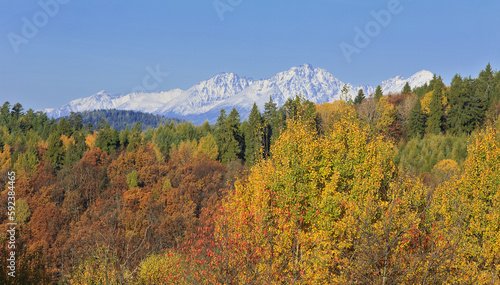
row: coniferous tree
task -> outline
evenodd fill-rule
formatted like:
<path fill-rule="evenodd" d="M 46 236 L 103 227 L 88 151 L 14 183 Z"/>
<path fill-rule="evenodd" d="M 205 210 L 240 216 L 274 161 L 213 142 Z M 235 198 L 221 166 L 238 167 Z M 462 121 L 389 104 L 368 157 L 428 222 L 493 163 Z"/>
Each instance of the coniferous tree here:
<path fill-rule="evenodd" d="M 450 132 L 454 134 L 465 133 L 470 134 L 474 129 L 476 127 L 482 123 L 484 119 L 486 103 L 486 99 L 481 92 L 477 92 L 477 90 L 474 86 L 474 82 L 471 78 L 463 79 L 457 74 L 453 79 L 450 87 L 449 96 L 449 101 L 450 109 L 448 113 L 448 123 Z"/>
<path fill-rule="evenodd" d="M 375 91 L 374 97 L 377 101 L 383 96 L 383 92 L 381 87 L 382 86 L 378 85 Z"/>
<path fill-rule="evenodd" d="M 478 78 L 474 81 L 476 89 L 476 91 L 478 96 L 482 96 L 485 98 L 482 98 L 485 102 L 490 103 L 494 96 L 495 86 L 496 88 L 496 83 L 494 79 L 494 73 L 492 69 L 490 64 L 488 63 L 484 70 L 482 70 L 479 74 Z"/>
<path fill-rule="evenodd" d="M 440 76 L 434 84 L 434 89 L 432 94 L 432 98 L 430 106 L 429 116 L 427 121 L 427 125 L 426 132 L 429 133 L 438 134 L 443 131 L 444 123 L 444 114 L 443 99 L 444 85 Z"/>
<path fill-rule="evenodd" d="M 230 131 L 230 132 L 236 141 L 237 143 L 237 147 L 236 151 L 237 155 L 238 158 L 242 159 L 244 158 L 245 150 L 245 141 L 243 135 L 241 131 L 240 116 L 238 111 L 234 108 L 233 108 L 229 114 L 227 118 L 227 124 Z"/>
<path fill-rule="evenodd" d="M 254 163 L 259 156 L 262 144 L 263 126 L 262 116 L 255 102 L 248 118 L 248 125 L 245 131 L 245 159 L 250 165 Z"/>
<path fill-rule="evenodd" d="M 268 103 L 265 103 L 263 116 L 264 126 L 264 133 L 263 131 L 264 136 L 263 140 L 264 146 L 264 157 L 268 157 L 270 154 L 270 147 L 272 143 L 274 138 L 278 136 L 279 132 L 278 127 L 278 118 L 277 105 L 273 101 L 271 95 Z"/>
<path fill-rule="evenodd" d="M 99 147 L 103 151 L 108 153 L 108 154 L 115 150 L 117 146 L 118 148 L 119 142 L 119 134 L 117 130 L 113 130 L 107 122 L 102 130 L 100 130 L 95 142 L 95 146 Z"/>
<path fill-rule="evenodd" d="M 216 141 L 219 152 L 219 159 L 224 165 L 239 157 L 238 156 L 240 151 L 238 142 L 230 125 L 229 119 L 226 115 L 226 111 L 223 109 L 221 109 L 219 117 L 218 117 L 214 132 L 214 137 Z"/>
<path fill-rule="evenodd" d="M 410 113 L 409 120 L 409 127 L 408 134 L 409 138 L 417 137 L 421 138 L 425 134 L 426 124 L 426 120 L 427 120 L 426 116 L 422 110 L 421 104 L 419 99 L 417 98 L 416 102 L 413 108 Z"/>
<path fill-rule="evenodd" d="M 134 149 L 140 145 L 142 138 L 142 132 L 141 123 L 139 122 L 137 122 L 134 127 L 131 131 L 129 137 L 129 146 L 128 144 L 127 150 L 130 151 Z"/>
<path fill-rule="evenodd" d="M 212 129 L 208 120 L 206 120 L 202 125 L 201 130 L 202 136 L 206 136 L 212 132 Z"/>
<path fill-rule="evenodd" d="M 408 82 L 406 82 L 403 88 L 402 93 L 403 94 L 405 94 L 406 95 L 411 93 L 412 91 L 410 86 Z"/>
<path fill-rule="evenodd" d="M 358 93 L 354 100 L 354 104 L 361 104 L 364 99 L 365 99 L 365 95 L 364 94 L 363 89 L 360 88 L 358 91 Z"/>
<path fill-rule="evenodd" d="M 65 156 L 65 152 L 64 148 L 63 143 L 60 139 L 60 135 L 56 132 L 53 132 L 49 137 L 47 141 L 48 147 L 48 148 L 45 154 L 46 157 L 51 163 L 54 167 L 57 170 L 61 169 L 64 164 Z"/>
<path fill-rule="evenodd" d="M 10 112 L 11 106 L 9 101 L 6 101 L 2 106 L 0 110 L 0 123 L 3 125 L 8 125 L 10 122 Z"/>

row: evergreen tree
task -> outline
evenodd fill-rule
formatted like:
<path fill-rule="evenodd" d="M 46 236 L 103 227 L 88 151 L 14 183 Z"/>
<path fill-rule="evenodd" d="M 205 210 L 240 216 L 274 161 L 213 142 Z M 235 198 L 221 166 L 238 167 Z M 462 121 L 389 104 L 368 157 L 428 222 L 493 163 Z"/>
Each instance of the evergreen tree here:
<path fill-rule="evenodd" d="M 454 77 L 451 83 L 450 90 L 448 94 L 450 109 L 448 113 L 448 121 L 449 129 L 452 134 L 466 133 L 470 134 L 475 128 L 483 122 L 485 113 L 484 113 L 486 104 L 485 99 L 480 92 L 475 92 L 473 85 L 474 80 L 470 78 L 466 79 L 462 79 L 457 73 Z"/>
<path fill-rule="evenodd" d="M 119 134 L 117 130 L 113 130 L 110 126 L 110 125 L 106 123 L 103 129 L 99 131 L 98 135 L 95 141 L 95 146 L 99 147 L 103 151 L 107 152 L 108 154 L 115 150 L 118 145 L 119 145 Z"/>
<path fill-rule="evenodd" d="M 23 110 L 23 108 L 21 104 L 20 103 L 16 103 L 12 108 L 12 115 L 16 120 L 20 118 L 20 117 L 24 115 Z"/>
<path fill-rule="evenodd" d="M 206 120 L 202 125 L 201 130 L 202 136 L 206 136 L 212 132 L 212 129 L 208 120 Z"/>
<path fill-rule="evenodd" d="M 240 151 L 238 142 L 234 135 L 232 128 L 230 127 L 230 123 L 225 110 L 221 109 L 219 117 L 218 117 L 214 132 L 214 137 L 216 141 L 219 152 L 219 159 L 224 165 L 239 157 L 238 156 Z M 233 115 L 233 121 L 234 119 L 234 114 Z"/>
<path fill-rule="evenodd" d="M 64 148 L 63 143 L 60 139 L 60 135 L 57 133 L 52 133 L 47 140 L 48 148 L 45 154 L 46 159 L 52 163 L 52 164 L 55 168 L 57 170 L 61 169 L 64 163 L 65 157 L 65 152 Z"/>
<path fill-rule="evenodd" d="M 263 117 L 264 129 L 263 133 L 264 139 L 263 137 L 264 150 L 263 148 L 264 153 L 264 157 L 268 157 L 270 154 L 270 147 L 273 141 L 273 139 L 279 135 L 278 124 L 278 119 L 277 104 L 273 102 L 271 95 L 268 103 L 265 103 Z"/>
<path fill-rule="evenodd" d="M 9 129 L 11 121 L 11 116 L 10 112 L 11 106 L 9 102 L 7 100 L 2 106 L 0 110 L 0 124 L 8 127 Z"/>
<path fill-rule="evenodd" d="M 354 104 L 361 104 L 362 102 L 365 98 L 365 96 L 362 88 L 361 87 L 358 91 L 358 93 L 354 100 Z"/>
<path fill-rule="evenodd" d="M 402 93 L 403 94 L 405 94 L 406 95 L 411 93 L 412 91 L 410 86 L 408 82 L 406 82 L 403 88 Z"/>
<path fill-rule="evenodd" d="M 409 127 L 408 134 L 409 138 L 417 137 L 421 138 L 425 134 L 426 124 L 426 120 L 427 120 L 426 116 L 422 110 L 421 104 L 419 99 L 417 99 L 415 104 L 413 108 L 410 113 L 409 120 Z"/>
<path fill-rule="evenodd" d="M 258 159 L 262 144 L 263 127 L 263 123 L 262 116 L 255 102 L 254 103 L 248 119 L 248 125 L 245 130 L 244 137 L 245 135 L 245 159 L 247 163 L 251 165 Z"/>
<path fill-rule="evenodd" d="M 438 134 L 443 131 L 444 123 L 444 112 L 443 99 L 444 85 L 441 78 L 440 76 L 434 84 L 434 88 L 430 105 L 429 118 L 428 116 L 426 132 L 429 133 Z"/>
<path fill-rule="evenodd" d="M 128 141 L 129 144 L 127 148 L 128 151 L 131 151 L 136 148 L 141 144 L 142 138 L 142 132 L 141 123 L 139 122 L 137 122 L 132 130 L 131 130 Z"/>
<path fill-rule="evenodd" d="M 382 86 L 378 85 L 375 91 L 374 97 L 377 101 L 383 96 L 383 92 L 381 87 Z"/>
<path fill-rule="evenodd" d="M 71 128 L 68 122 L 65 118 L 61 118 L 57 126 L 57 131 L 60 135 L 64 135 L 68 137 L 70 137 L 72 132 Z"/>
<path fill-rule="evenodd" d="M 98 131 L 104 129 L 107 124 L 109 127 L 109 125 L 104 118 L 101 117 L 97 124 L 97 129 Z"/>
<path fill-rule="evenodd" d="M 227 118 L 227 124 L 230 131 L 230 132 L 238 144 L 236 152 L 238 158 L 243 159 L 244 157 L 244 148 L 245 148 L 243 135 L 241 132 L 240 120 L 240 116 L 238 112 L 235 108 L 233 108 Z"/>
<path fill-rule="evenodd" d="M 121 145 L 127 147 L 129 144 L 130 130 L 128 124 L 125 129 L 126 130 L 121 131 L 119 135 L 120 146 Z"/>
<path fill-rule="evenodd" d="M 90 122 L 88 122 L 86 126 L 86 132 L 89 133 L 93 133 L 94 127 L 92 123 Z"/>
<path fill-rule="evenodd" d="M 78 113 L 74 115 L 73 120 L 74 124 L 73 125 L 74 130 L 81 130 L 83 127 L 83 119 L 80 113 Z"/>

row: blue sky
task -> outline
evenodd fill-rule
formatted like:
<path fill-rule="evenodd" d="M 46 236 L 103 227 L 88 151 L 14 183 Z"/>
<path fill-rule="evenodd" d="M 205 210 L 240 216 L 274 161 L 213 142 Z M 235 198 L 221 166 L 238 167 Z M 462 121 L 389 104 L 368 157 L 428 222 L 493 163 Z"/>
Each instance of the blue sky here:
<path fill-rule="evenodd" d="M 138 86 L 144 87 L 143 80 L 153 70 L 158 69 L 162 75 L 159 80 L 149 81 L 148 90 L 153 91 L 177 88 L 185 89 L 220 72 L 232 72 L 255 79 L 268 78 L 281 71 L 306 63 L 326 69 L 342 81 L 357 84 L 376 84 L 397 74 L 407 77 L 423 69 L 442 75 L 447 85 L 455 73 L 476 76 L 489 61 L 495 70 L 500 69 L 500 0 L 473 1 L 388 0 L 380 1 L 340 0 L 295 1 L 227 0 L 120 1 L 116 0 L 46 0 L 34 1 L 0 0 L 0 101 L 20 102 L 26 109 L 57 107 L 74 99 L 89 96 L 103 89 L 113 94 L 128 93 Z M 349 47 L 350 55 L 342 50 L 341 46 Z"/>

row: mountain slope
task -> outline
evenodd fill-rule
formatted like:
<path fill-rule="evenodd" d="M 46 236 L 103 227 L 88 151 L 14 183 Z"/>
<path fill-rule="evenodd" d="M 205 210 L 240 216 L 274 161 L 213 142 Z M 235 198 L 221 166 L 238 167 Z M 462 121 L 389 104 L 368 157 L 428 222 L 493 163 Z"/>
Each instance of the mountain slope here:
<path fill-rule="evenodd" d="M 262 109 L 265 103 L 269 101 L 270 95 L 279 107 L 289 99 L 301 93 L 305 98 L 315 103 L 332 102 L 338 98 L 345 83 L 341 81 L 324 69 L 314 68 L 309 64 L 304 64 L 279 73 L 270 78 L 256 81 L 230 73 L 221 73 L 186 90 L 176 89 L 164 92 L 150 93 L 133 93 L 122 95 L 112 95 L 102 91 L 89 97 L 77 99 L 56 109 L 46 109 L 48 116 L 53 117 L 65 116 L 73 112 L 102 109 L 114 109 L 139 111 L 191 120 L 195 123 L 201 123 L 207 119 L 214 124 L 221 108 L 236 108 L 241 114 L 243 118 L 247 116 L 254 102 Z M 412 88 L 423 85 L 432 79 L 433 74 L 428 71 L 421 71 L 407 79 L 397 76 L 381 83 L 384 94 L 400 92 L 407 81 Z M 359 89 L 363 89 L 365 94 L 371 94 L 376 89 L 371 85 L 353 86 L 347 83 L 350 88 L 350 95 L 354 97 Z"/>

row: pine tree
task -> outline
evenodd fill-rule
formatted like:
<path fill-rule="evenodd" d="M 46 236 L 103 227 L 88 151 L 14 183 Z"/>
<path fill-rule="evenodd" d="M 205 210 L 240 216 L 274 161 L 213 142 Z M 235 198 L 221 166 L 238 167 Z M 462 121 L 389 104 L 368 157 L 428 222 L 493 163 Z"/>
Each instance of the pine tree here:
<path fill-rule="evenodd" d="M 265 103 L 263 116 L 264 130 L 263 134 L 264 134 L 263 142 L 264 144 L 264 157 L 268 157 L 270 154 L 270 147 L 273 141 L 273 139 L 279 135 L 278 122 L 278 118 L 277 105 L 273 101 L 271 95 L 268 103 Z"/>
<path fill-rule="evenodd" d="M 425 133 L 426 125 L 426 121 L 427 119 L 425 114 L 423 113 L 420 101 L 418 98 L 413 108 L 410 113 L 409 120 L 409 127 L 408 134 L 409 138 L 417 137 L 422 138 Z"/>
<path fill-rule="evenodd" d="M 63 144 L 61 140 L 60 139 L 60 135 L 56 132 L 50 135 L 47 141 L 48 147 L 47 152 L 46 150 L 45 157 L 46 157 L 48 161 L 50 161 L 55 168 L 57 170 L 61 169 L 64 163 L 65 157 L 65 152 Z"/>
<path fill-rule="evenodd" d="M 383 92 L 381 87 L 382 86 L 378 85 L 375 91 L 374 97 L 377 101 L 383 96 Z"/>
<path fill-rule="evenodd" d="M 470 134 L 474 129 L 476 127 L 482 123 L 484 119 L 486 102 L 485 98 L 482 96 L 482 92 L 476 92 L 474 86 L 474 82 L 471 78 L 463 79 L 457 74 L 454 77 L 451 83 L 449 94 L 449 101 L 450 109 L 448 113 L 448 123 L 450 132 L 454 134 L 465 133 Z"/>
<path fill-rule="evenodd" d="M 99 147 L 103 151 L 107 152 L 108 154 L 115 150 L 116 148 L 119 144 L 119 134 L 117 130 L 113 130 L 108 123 L 106 123 L 103 129 L 99 131 L 98 137 L 96 138 L 95 142 L 95 146 Z"/>
<path fill-rule="evenodd" d="M 239 143 L 238 142 L 234 135 L 234 126 L 230 126 L 234 123 L 236 115 L 233 111 L 231 122 L 228 116 L 226 116 L 226 111 L 223 109 L 221 109 L 220 114 L 217 120 L 214 131 L 214 137 L 216 141 L 218 147 L 219 153 L 219 159 L 224 165 L 235 159 L 237 159 L 241 152 Z M 238 125 L 239 123 L 239 114 L 238 116 Z"/>
<path fill-rule="evenodd" d="M 248 164 L 252 165 L 257 159 L 262 146 L 263 124 L 262 116 L 255 102 L 254 103 L 248 119 L 248 125 L 245 132 L 245 159 Z"/>
<path fill-rule="evenodd" d="M 136 148 L 141 144 L 142 138 L 142 132 L 141 123 L 139 122 L 137 122 L 132 130 L 131 130 L 129 138 L 129 144 L 127 148 L 128 151 L 131 151 Z"/>
<path fill-rule="evenodd" d="M 361 104 L 362 102 L 365 98 L 365 96 L 362 88 L 361 87 L 358 91 L 358 93 L 354 100 L 354 104 Z"/>
<path fill-rule="evenodd" d="M 440 76 L 434 84 L 434 89 L 432 94 L 432 98 L 430 106 L 429 117 L 427 121 L 427 125 L 426 132 L 429 133 L 438 134 L 443 131 L 444 123 L 444 114 L 443 99 L 444 85 Z"/>
<path fill-rule="evenodd" d="M 408 82 L 406 82 L 403 88 L 402 93 L 403 94 L 405 94 L 406 95 L 411 93 L 412 91 L 410 86 Z"/>
<path fill-rule="evenodd" d="M 245 141 L 243 135 L 241 131 L 240 118 L 239 112 L 234 108 L 233 108 L 229 114 L 227 120 L 228 127 L 230 131 L 230 132 L 236 141 L 237 142 L 237 146 L 236 153 L 238 158 L 243 159 L 244 159 L 245 149 Z"/>

